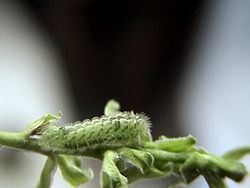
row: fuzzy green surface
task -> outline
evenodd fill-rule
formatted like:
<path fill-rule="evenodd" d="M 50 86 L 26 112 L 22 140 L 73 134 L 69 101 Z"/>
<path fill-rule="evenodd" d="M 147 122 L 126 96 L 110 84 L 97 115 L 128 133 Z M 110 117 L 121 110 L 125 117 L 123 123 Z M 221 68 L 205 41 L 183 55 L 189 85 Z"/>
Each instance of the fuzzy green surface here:
<path fill-rule="evenodd" d="M 112 116 L 107 116 L 95 117 L 90 120 L 86 120 L 82 122 L 76 122 L 67 126 L 61 127 L 54 122 L 53 125 L 49 125 L 45 128 L 43 132 L 36 133 L 38 136 L 41 135 L 40 142 L 43 146 L 54 148 L 52 149 L 60 151 L 65 150 L 69 150 L 73 151 L 77 150 L 77 153 L 88 150 L 107 149 L 113 149 L 126 146 L 132 148 L 140 148 L 142 144 L 146 141 L 151 141 L 150 127 L 150 123 L 147 117 L 141 114 L 135 114 L 132 112 L 120 112 Z M 32 135 L 33 137 L 36 135 Z"/>

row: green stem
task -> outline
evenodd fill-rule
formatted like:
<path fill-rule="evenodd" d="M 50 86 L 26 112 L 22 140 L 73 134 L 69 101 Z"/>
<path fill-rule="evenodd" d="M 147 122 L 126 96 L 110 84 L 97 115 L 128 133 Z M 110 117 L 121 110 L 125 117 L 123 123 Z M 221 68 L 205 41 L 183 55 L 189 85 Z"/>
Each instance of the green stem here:
<path fill-rule="evenodd" d="M 73 151 L 65 149 L 59 150 L 56 151 L 49 147 L 43 144 L 41 144 L 39 139 L 31 139 L 27 138 L 27 132 L 29 131 L 24 130 L 23 132 L 17 133 L 10 132 L 0 131 L 0 147 L 1 145 L 17 149 L 23 149 L 21 150 L 31 151 L 49 156 L 55 154 L 59 154 L 76 155 L 87 156 L 98 159 L 101 159 L 101 155 L 94 151 L 85 151 L 87 152 L 81 151 Z"/>
<path fill-rule="evenodd" d="M 10 132 L 0 131 L 0 145 L 4 145 L 5 146 L 17 148 L 24 149 L 26 147 L 25 140 L 23 135 L 19 133 L 14 133 Z"/>
<path fill-rule="evenodd" d="M 25 132 L 16 133 L 3 131 L 0 131 L 0 145 L 1 145 L 17 149 L 24 149 L 22 150 L 32 151 L 46 155 L 50 155 L 54 152 L 45 150 L 39 145 L 37 141 L 28 139 L 26 139 L 26 135 Z"/>

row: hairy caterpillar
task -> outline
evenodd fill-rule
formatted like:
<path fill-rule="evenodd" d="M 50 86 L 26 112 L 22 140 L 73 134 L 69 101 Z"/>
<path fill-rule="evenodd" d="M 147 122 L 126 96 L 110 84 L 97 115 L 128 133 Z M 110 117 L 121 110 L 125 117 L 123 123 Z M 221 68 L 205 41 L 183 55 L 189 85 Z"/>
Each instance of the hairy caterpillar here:
<path fill-rule="evenodd" d="M 150 128 L 150 123 L 146 115 L 129 112 L 119 112 L 120 105 L 116 101 L 110 100 L 107 104 L 104 111 L 105 116 L 97 117 L 81 122 L 77 122 L 64 126 L 60 126 L 58 122 L 61 116 L 59 115 L 46 114 L 32 123 L 25 129 L 22 132 L 16 133 L 0 131 L 0 143 L 5 146 L 37 152 L 49 156 L 42 171 L 40 180 L 36 188 L 49 188 L 54 172 L 58 166 L 62 172 L 64 179 L 74 186 L 78 186 L 86 182 L 94 176 L 91 169 L 82 170 L 80 161 L 78 156 L 83 156 L 92 157 L 96 159 L 102 160 L 101 177 L 101 188 L 127 188 L 128 184 L 142 178 L 152 178 L 165 177 L 173 174 L 178 175 L 178 182 L 189 183 L 200 175 L 205 178 L 210 188 L 227 188 L 223 180 L 226 176 L 235 181 L 241 181 L 247 173 L 245 166 L 241 163 L 237 161 L 246 154 L 250 153 L 250 146 L 236 148 L 221 156 L 216 156 L 195 145 L 196 141 L 194 137 L 190 136 L 177 138 L 170 138 L 162 136 L 155 140 L 151 139 Z"/>
<path fill-rule="evenodd" d="M 28 138 L 33 139 L 39 138 L 41 145 L 49 146 L 48 151 L 52 149 L 61 153 L 65 150 L 75 153 L 81 154 L 81 152 L 85 153 L 87 151 L 91 154 L 90 150 L 96 151 L 98 149 L 100 150 L 105 149 L 113 149 L 121 147 L 140 148 L 141 144 L 147 141 L 151 141 L 150 127 L 150 123 L 147 116 L 143 114 L 136 114 L 132 112 L 119 112 L 114 115 L 109 116 L 105 115 L 100 117 L 95 117 L 90 120 L 85 120 L 82 122 L 77 122 L 64 126 L 60 126 L 55 122 L 37 128 Z"/>

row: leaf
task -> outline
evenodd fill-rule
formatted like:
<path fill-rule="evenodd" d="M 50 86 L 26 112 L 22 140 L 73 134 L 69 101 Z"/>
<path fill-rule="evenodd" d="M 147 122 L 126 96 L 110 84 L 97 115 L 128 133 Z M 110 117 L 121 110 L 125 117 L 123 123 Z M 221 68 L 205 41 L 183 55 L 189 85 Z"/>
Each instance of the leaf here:
<path fill-rule="evenodd" d="M 74 156 L 64 155 L 58 155 L 58 157 L 57 157 L 60 170 L 61 170 L 63 178 L 69 183 L 73 186 L 76 187 L 89 181 L 89 179 L 92 179 L 93 177 L 93 173 L 91 169 L 82 170 L 80 167 L 81 166 L 81 162 L 79 158 Z"/>
<path fill-rule="evenodd" d="M 114 115 L 118 112 L 120 108 L 120 104 L 116 101 L 112 99 L 108 101 L 104 109 L 104 114 L 108 116 Z"/>
<path fill-rule="evenodd" d="M 142 151 L 137 150 L 124 147 L 118 150 L 119 156 L 121 156 L 121 158 L 125 159 L 125 164 L 126 162 L 136 167 L 142 172 L 140 173 L 145 173 L 153 164 L 154 160 L 153 156 L 148 152 Z"/>
<path fill-rule="evenodd" d="M 225 159 L 221 157 L 215 156 L 211 154 L 211 156 L 210 154 L 211 159 L 210 161 L 216 165 L 218 167 L 219 167 L 222 173 L 229 178 L 235 181 L 241 181 L 247 173 L 247 171 L 245 167 L 242 163 L 236 161 L 230 160 Z"/>
<path fill-rule="evenodd" d="M 158 149 L 143 149 L 143 150 L 148 152 L 153 155 L 153 157 L 159 161 L 165 162 L 169 162 L 180 163 L 185 162 L 185 160 L 191 155 L 188 152 L 184 153 L 186 152 L 181 153 L 183 152 L 176 153 L 174 152 L 170 152 Z"/>
<path fill-rule="evenodd" d="M 41 127 L 48 124 L 49 123 L 53 121 L 58 120 L 61 118 L 62 114 L 60 111 L 57 115 L 55 115 L 48 113 L 43 116 L 37 120 L 33 122 L 29 125 L 27 127 L 22 133 L 23 135 L 27 136 L 31 135 L 35 131 Z"/>
<path fill-rule="evenodd" d="M 204 174 L 208 174 L 216 172 L 216 176 L 217 175 L 221 178 L 227 177 L 235 181 L 241 181 L 247 173 L 245 168 L 244 165 L 238 162 L 230 160 L 227 160 L 221 157 L 215 156 L 211 154 L 197 153 L 193 153 L 182 166 L 180 170 L 181 170 L 182 173 L 184 178 L 188 183 L 198 176 L 199 174 L 203 175 Z"/>
<path fill-rule="evenodd" d="M 189 136 L 177 138 L 168 138 L 164 136 L 162 136 L 157 140 L 154 143 L 156 144 L 157 148 L 162 150 L 174 152 L 183 152 L 188 150 L 194 146 L 196 142 L 196 140 L 193 136 L 189 135 Z"/>
<path fill-rule="evenodd" d="M 244 146 L 246 147 L 239 147 L 234 149 L 227 152 L 222 156 L 224 159 L 231 160 L 239 160 L 247 154 L 249 154 L 250 152 L 250 147 L 248 146 Z"/>
<path fill-rule="evenodd" d="M 102 188 L 127 188 L 127 178 L 121 174 L 119 170 L 116 165 L 116 161 L 118 160 L 118 155 L 116 152 L 112 151 L 106 151 L 104 155 L 103 163 L 101 171 L 101 184 Z"/>
<path fill-rule="evenodd" d="M 55 171 L 56 171 L 57 165 L 57 164 L 54 158 L 50 157 L 48 157 L 43 168 L 40 178 L 39 182 L 36 187 L 37 188 L 49 188 L 53 179 Z"/>
<path fill-rule="evenodd" d="M 164 177 L 168 175 L 169 175 L 169 171 L 162 171 L 158 169 L 155 167 L 151 167 L 148 171 L 143 174 L 139 169 L 135 167 L 131 167 L 122 172 L 123 175 L 127 177 L 128 181 L 128 183 L 131 183 L 140 179 L 146 178 L 144 179 L 150 179 Z"/>

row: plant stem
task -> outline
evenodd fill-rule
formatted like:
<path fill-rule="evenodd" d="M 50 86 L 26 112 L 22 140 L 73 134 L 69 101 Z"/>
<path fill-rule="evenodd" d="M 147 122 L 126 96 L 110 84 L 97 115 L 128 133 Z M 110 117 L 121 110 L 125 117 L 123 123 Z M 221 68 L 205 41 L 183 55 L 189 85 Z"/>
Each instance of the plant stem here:
<path fill-rule="evenodd" d="M 0 145 L 9 146 L 7 147 L 12 147 L 16 148 L 25 149 L 26 147 L 24 136 L 20 133 L 14 133 L 10 132 L 0 131 Z"/>
<path fill-rule="evenodd" d="M 36 141 L 32 140 L 26 139 L 26 135 L 22 132 L 16 133 L 4 131 L 0 131 L 0 145 L 1 145 L 17 149 L 20 149 L 30 151 L 34 151 L 34 152 L 43 154 L 48 156 L 49 155 L 53 152 L 51 151 L 46 151 L 42 149 Z"/>

